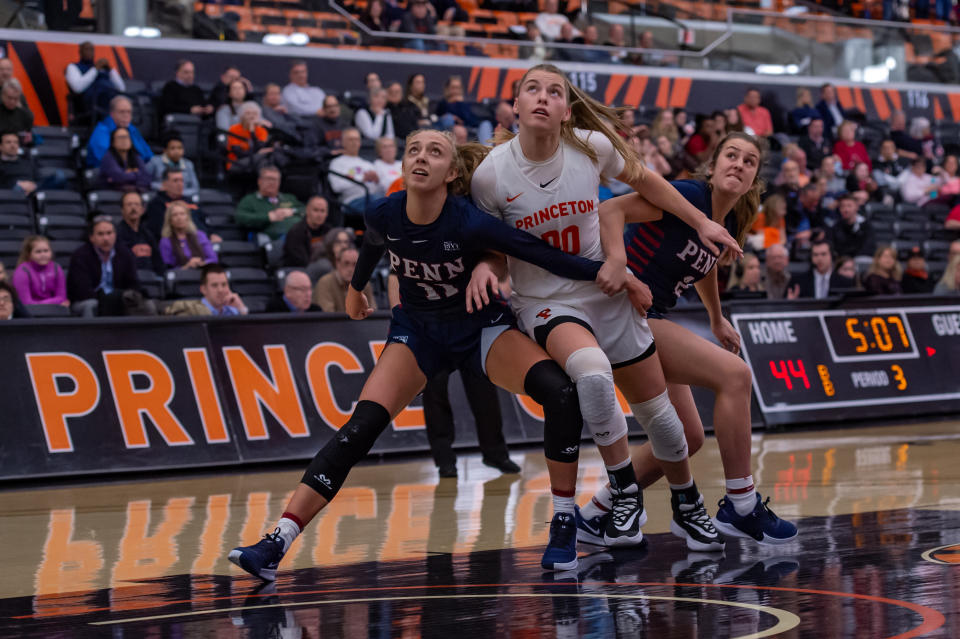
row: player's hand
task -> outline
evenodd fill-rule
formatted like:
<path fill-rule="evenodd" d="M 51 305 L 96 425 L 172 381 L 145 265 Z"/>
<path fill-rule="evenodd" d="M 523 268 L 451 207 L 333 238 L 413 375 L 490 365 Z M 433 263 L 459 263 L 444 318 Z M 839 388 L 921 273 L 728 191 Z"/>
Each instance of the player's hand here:
<path fill-rule="evenodd" d="M 375 311 L 370 305 L 364 293 L 355 289 L 350 285 L 347 289 L 345 304 L 346 311 L 351 319 L 358 320 L 364 319 Z"/>
<path fill-rule="evenodd" d="M 621 291 L 627 283 L 627 273 L 625 265 L 612 260 L 609 260 L 604 263 L 599 272 L 595 281 L 597 286 L 608 296 L 613 295 Z"/>
<path fill-rule="evenodd" d="M 631 303 L 641 316 L 646 317 L 646 310 L 652 305 L 653 299 L 652 294 L 648 286 L 639 280 L 631 274 L 627 274 L 625 285 L 628 297 Z"/>
<path fill-rule="evenodd" d="M 729 321 L 725 318 L 721 317 L 717 322 L 711 325 L 711 330 L 723 348 L 735 354 L 739 354 L 741 341 L 740 336 Z"/>
<path fill-rule="evenodd" d="M 736 241 L 723 226 L 712 220 L 704 218 L 702 223 L 697 231 L 700 241 L 712 252 L 714 256 L 719 256 L 721 252 L 717 245 L 729 248 L 735 257 L 742 258 L 743 254 L 742 249 Z"/>
<path fill-rule="evenodd" d="M 475 307 L 478 310 L 489 304 L 490 300 L 489 290 L 498 290 L 499 284 L 499 279 L 488 264 L 480 260 L 474 268 L 466 292 L 466 309 L 468 313 L 472 313 Z"/>

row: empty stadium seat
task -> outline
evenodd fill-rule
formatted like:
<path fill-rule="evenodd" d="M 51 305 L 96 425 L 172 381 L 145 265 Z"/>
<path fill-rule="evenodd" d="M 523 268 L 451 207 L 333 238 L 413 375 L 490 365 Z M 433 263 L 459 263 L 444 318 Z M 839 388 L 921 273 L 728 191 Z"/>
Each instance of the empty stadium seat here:
<path fill-rule="evenodd" d="M 21 217 L 31 222 L 33 217 L 32 208 L 29 201 L 22 191 L 11 189 L 0 189 L 0 210 L 4 217 Z"/>
<path fill-rule="evenodd" d="M 87 223 L 85 218 L 72 215 L 43 215 L 38 218 L 37 223 L 38 232 L 52 240 L 69 240 L 82 241 L 87 238 Z"/>
<path fill-rule="evenodd" d="M 33 318 L 47 318 L 70 317 L 71 313 L 70 308 L 59 304 L 32 304 L 25 307 Z"/>
<path fill-rule="evenodd" d="M 242 296 L 251 295 L 260 295 L 267 296 L 272 295 L 275 291 L 275 283 L 263 269 L 255 268 L 230 268 L 228 271 L 228 276 L 232 290 Z"/>
<path fill-rule="evenodd" d="M 8 272 L 12 271 L 15 267 L 21 250 L 22 242 L 14 240 L 0 240 L 0 263 L 2 263 Z"/>
<path fill-rule="evenodd" d="M 166 272 L 166 290 L 168 297 L 176 297 L 180 298 L 189 297 L 195 298 L 201 295 L 199 289 L 201 272 L 197 269 L 172 269 Z"/>
<path fill-rule="evenodd" d="M 165 296 L 164 278 L 158 275 L 151 270 L 139 269 L 137 271 L 138 278 L 141 288 L 147 296 L 153 299 L 161 299 Z"/>
<path fill-rule="evenodd" d="M 52 247 L 55 261 L 62 267 L 66 269 L 69 265 L 71 257 L 76 250 L 81 246 L 86 243 L 86 238 L 82 241 L 78 240 L 58 240 L 52 243 Z"/>
<path fill-rule="evenodd" d="M 218 254 L 220 263 L 228 267 L 262 268 L 264 262 L 261 249 L 245 241 L 225 241 L 213 244 L 214 251 Z"/>
<path fill-rule="evenodd" d="M 35 232 L 32 218 L 16 215 L 0 214 L 0 240 L 9 240 L 18 241 Z M 5 210 L 1 205 L 0 210 Z"/>

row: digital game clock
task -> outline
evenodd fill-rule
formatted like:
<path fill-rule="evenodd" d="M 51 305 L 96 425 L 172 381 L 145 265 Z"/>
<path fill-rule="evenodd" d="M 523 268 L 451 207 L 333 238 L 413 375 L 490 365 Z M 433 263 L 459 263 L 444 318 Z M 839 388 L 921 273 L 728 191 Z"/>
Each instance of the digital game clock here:
<path fill-rule="evenodd" d="M 759 405 L 768 423 L 871 417 L 924 412 L 960 411 L 960 306 L 801 311 L 764 313 L 732 313 L 732 321 L 741 336 L 743 355 L 753 371 L 753 384 Z"/>

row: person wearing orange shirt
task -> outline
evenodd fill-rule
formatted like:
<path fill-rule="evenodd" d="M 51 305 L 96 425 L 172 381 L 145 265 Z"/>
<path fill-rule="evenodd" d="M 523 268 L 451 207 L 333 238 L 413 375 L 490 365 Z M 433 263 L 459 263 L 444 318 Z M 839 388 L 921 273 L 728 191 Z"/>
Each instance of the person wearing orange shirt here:
<path fill-rule="evenodd" d="M 744 98 L 744 102 L 738 105 L 737 109 L 740 115 L 743 126 L 755 135 L 759 137 L 766 137 L 774 134 L 772 120 L 769 110 L 760 105 L 761 99 L 761 95 L 759 90 L 755 88 L 749 88 L 746 93 Z"/>

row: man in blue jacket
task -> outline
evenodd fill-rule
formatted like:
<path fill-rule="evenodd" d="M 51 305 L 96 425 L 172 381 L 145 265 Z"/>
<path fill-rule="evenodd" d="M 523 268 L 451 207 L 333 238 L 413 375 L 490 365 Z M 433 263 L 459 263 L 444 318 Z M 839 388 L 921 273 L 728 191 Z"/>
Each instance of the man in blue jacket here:
<path fill-rule="evenodd" d="M 132 102 L 126 96 L 115 96 L 110 103 L 110 115 L 99 123 L 94 129 L 89 140 L 87 151 L 87 165 L 92 168 L 99 167 L 104 155 L 109 147 L 111 134 L 117 127 L 123 127 L 129 130 L 133 146 L 146 163 L 152 158 L 153 153 L 136 126 L 132 124 L 133 114 Z"/>

